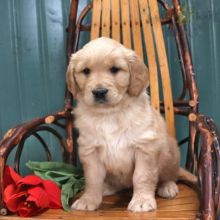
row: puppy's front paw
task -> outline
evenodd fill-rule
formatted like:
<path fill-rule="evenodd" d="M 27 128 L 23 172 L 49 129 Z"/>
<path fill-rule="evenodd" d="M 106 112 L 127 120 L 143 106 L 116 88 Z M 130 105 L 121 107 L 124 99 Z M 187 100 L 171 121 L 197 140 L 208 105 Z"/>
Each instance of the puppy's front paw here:
<path fill-rule="evenodd" d="M 134 195 L 128 206 L 128 210 L 135 212 L 139 212 L 150 211 L 155 210 L 157 208 L 156 201 L 154 197 L 150 195 L 144 195 L 146 196 L 140 195 L 136 195 L 135 197 Z"/>
<path fill-rule="evenodd" d="M 96 210 L 99 206 L 101 202 L 96 201 L 96 199 L 88 197 L 82 196 L 81 198 L 77 200 L 72 204 L 71 209 L 76 210 L 81 210 L 92 211 Z"/>
<path fill-rule="evenodd" d="M 174 181 L 166 181 L 168 182 L 164 182 L 160 184 L 159 185 L 157 192 L 158 195 L 164 198 L 166 198 L 170 199 L 175 197 L 178 193 L 179 192 L 178 187 Z"/>

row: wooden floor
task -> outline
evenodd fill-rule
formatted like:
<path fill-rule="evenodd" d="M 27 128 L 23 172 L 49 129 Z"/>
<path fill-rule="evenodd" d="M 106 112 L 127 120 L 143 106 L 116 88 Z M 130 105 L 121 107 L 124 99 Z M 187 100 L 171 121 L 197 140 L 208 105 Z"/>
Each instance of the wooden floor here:
<path fill-rule="evenodd" d="M 157 198 L 157 203 L 158 207 L 157 211 L 145 213 L 133 213 L 126 210 L 126 208 L 131 197 L 131 193 L 125 192 L 118 195 L 111 196 L 105 197 L 102 205 L 98 211 L 90 212 L 76 211 L 66 212 L 62 210 L 49 210 L 38 216 L 30 218 L 24 218 L 32 220 L 40 219 L 45 219 L 50 220 L 54 219 L 73 220 L 120 220 L 129 219 L 133 220 L 156 219 L 196 219 L 196 215 L 198 210 L 199 203 L 198 201 L 197 194 L 191 189 L 185 185 L 179 184 L 180 193 L 178 195 L 175 199 L 170 200 L 159 198 Z M 5 217 L 0 215 L 0 220 L 18 220 L 23 219 L 16 216 L 9 216 Z"/>

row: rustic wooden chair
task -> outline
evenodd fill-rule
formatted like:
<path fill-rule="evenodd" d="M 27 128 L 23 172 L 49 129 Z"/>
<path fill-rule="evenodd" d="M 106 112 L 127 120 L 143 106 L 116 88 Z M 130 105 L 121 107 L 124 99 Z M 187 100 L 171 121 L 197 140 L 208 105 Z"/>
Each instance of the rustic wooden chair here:
<path fill-rule="evenodd" d="M 147 57 L 147 61 L 150 75 L 150 92 L 152 105 L 159 111 L 164 113 L 169 133 L 175 137 L 175 125 L 174 114 L 183 115 L 189 122 L 189 136 L 178 143 L 181 144 L 188 142 L 188 147 L 186 164 L 186 168 L 198 176 L 198 185 L 191 188 L 183 184 L 179 184 L 180 192 L 176 199 L 168 200 L 157 198 L 158 206 L 158 210 L 154 212 L 137 214 L 126 211 L 126 206 L 130 197 L 128 192 L 104 198 L 103 204 L 99 210 L 95 212 L 79 212 L 81 211 L 66 212 L 59 210 L 50 210 L 37 217 L 40 219 L 52 218 L 53 219 L 83 219 L 87 218 L 92 219 L 117 219 L 121 218 L 142 219 L 177 219 L 182 218 L 193 219 L 197 218 L 206 219 L 220 219 L 220 207 L 219 203 L 220 189 L 220 183 L 219 179 L 220 169 L 220 159 L 219 138 L 216 127 L 212 119 L 203 115 L 198 113 L 198 94 L 189 46 L 184 25 L 184 17 L 179 0 L 172 0 L 172 4 L 169 5 L 163 0 L 94 0 L 85 7 L 77 19 L 78 0 L 72 0 L 70 9 L 69 24 L 67 31 L 67 61 L 71 54 L 77 51 L 81 31 L 91 32 L 91 39 L 103 36 L 112 38 L 122 43 L 129 48 L 133 48 L 142 58 Z M 50 133 L 59 140 L 63 151 L 63 160 L 68 163 L 76 164 L 76 143 L 73 138 L 73 115 L 71 114 L 73 103 L 73 99 L 68 91 L 66 91 L 64 110 L 17 126 L 11 129 L 5 134 L 4 138 L 0 143 L 0 211 L 2 215 L 6 215 L 7 211 L 3 202 L 3 180 L 4 168 L 8 157 L 13 148 L 18 147 L 15 156 L 15 170 L 19 172 L 19 166 L 20 158 L 25 141 L 31 137 L 37 138 L 47 152 L 48 160 L 50 160 L 50 154 L 48 146 L 43 138 L 40 134 L 40 131 L 46 131 Z M 173 100 L 169 70 L 163 33 L 162 29 L 162 25 L 169 26 L 173 33 L 178 53 L 183 82 L 183 86 L 181 95 L 177 100 Z M 92 14 L 91 24 L 83 24 L 83 20 L 88 15 L 91 10 Z M 66 130 L 66 138 L 63 137 L 55 127 L 60 127 Z M 165 12 L 165 16 L 160 19 L 159 12 L 159 7 Z M 161 90 L 158 81 L 160 73 L 162 83 Z M 7 217 L 2 216 L 0 219 L 13 219 L 13 216 Z M 163 95 L 163 100 L 160 99 L 160 91 Z"/>

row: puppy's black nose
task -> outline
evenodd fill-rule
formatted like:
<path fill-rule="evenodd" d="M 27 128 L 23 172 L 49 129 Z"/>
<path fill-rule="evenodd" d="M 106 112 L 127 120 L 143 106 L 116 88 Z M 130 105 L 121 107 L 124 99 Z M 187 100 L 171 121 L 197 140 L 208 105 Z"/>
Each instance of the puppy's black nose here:
<path fill-rule="evenodd" d="M 108 91 L 108 89 L 104 88 L 98 88 L 94 90 L 92 90 L 92 92 L 94 97 L 96 101 L 105 101 L 106 95 Z"/>

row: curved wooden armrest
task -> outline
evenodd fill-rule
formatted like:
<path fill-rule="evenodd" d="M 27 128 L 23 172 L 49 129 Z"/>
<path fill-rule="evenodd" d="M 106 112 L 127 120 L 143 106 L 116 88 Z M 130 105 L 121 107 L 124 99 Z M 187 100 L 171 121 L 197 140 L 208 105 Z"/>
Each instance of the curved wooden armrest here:
<path fill-rule="evenodd" d="M 200 154 L 198 158 L 198 172 L 200 193 L 200 197 L 201 203 L 200 202 L 201 215 L 201 219 L 220 219 L 220 203 L 219 205 L 220 188 L 220 137 L 216 126 L 213 120 L 209 117 L 200 114 L 197 118 L 196 123 L 197 132 L 195 144 L 199 145 L 199 136 L 201 139 L 201 149 Z"/>
<path fill-rule="evenodd" d="M 46 130 L 52 133 L 54 133 L 54 135 L 58 136 L 58 132 L 57 134 L 55 130 L 56 129 L 48 128 L 50 124 L 55 124 L 61 127 L 65 128 L 67 126 L 58 122 L 61 119 L 67 119 L 67 120 L 72 118 L 72 115 L 68 112 L 62 111 L 43 117 L 34 119 L 28 122 L 23 123 L 18 125 L 15 127 L 8 130 L 1 141 L 0 142 L 0 157 L 7 159 L 7 156 L 14 147 L 21 142 L 24 137 L 34 133 L 35 132 L 42 130 Z M 39 127 L 42 126 L 44 127 Z"/>
<path fill-rule="evenodd" d="M 17 146 L 14 163 L 15 170 L 19 173 L 19 165 L 20 159 L 24 144 L 27 138 L 34 136 L 42 145 L 47 154 L 47 159 L 50 160 L 51 156 L 49 149 L 44 139 L 37 133 L 40 131 L 46 131 L 53 135 L 58 139 L 60 144 L 62 148 L 63 156 L 64 161 L 72 163 L 75 159 L 73 148 L 73 137 L 72 133 L 73 123 L 73 117 L 70 111 L 61 111 L 44 117 L 38 118 L 22 124 L 18 125 L 15 127 L 8 130 L 4 137 L 0 142 L 0 209 L 0 214 L 7 214 L 7 209 L 5 209 L 3 199 L 3 195 L 4 187 L 3 182 L 4 170 L 7 159 L 11 151 Z M 66 129 L 67 133 L 67 139 L 63 138 L 58 129 L 51 125 L 55 125 L 61 128 Z M 65 123 L 59 122 L 64 119 Z"/>

